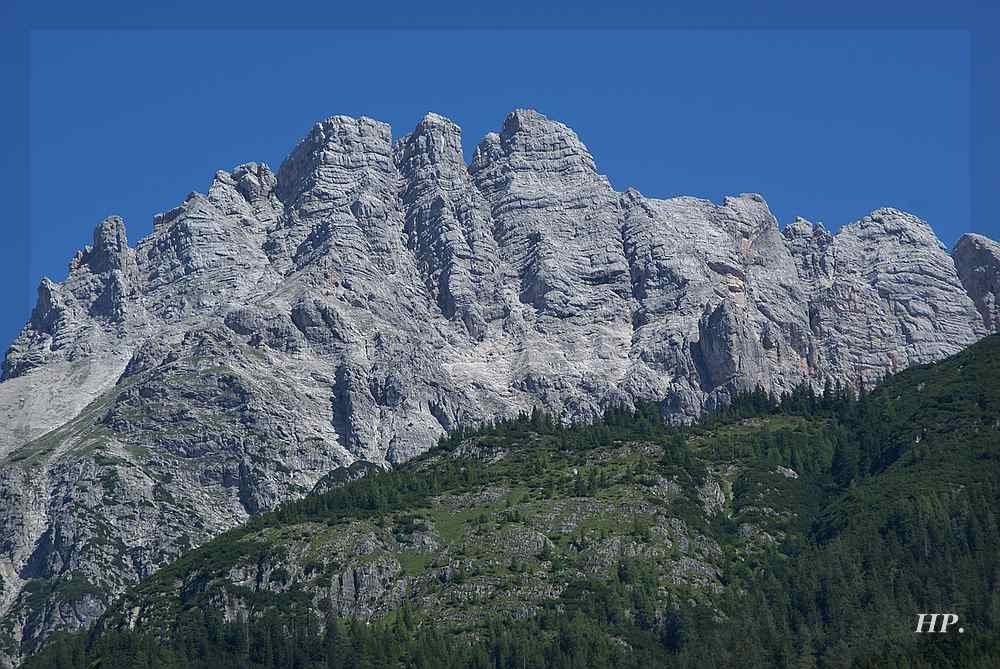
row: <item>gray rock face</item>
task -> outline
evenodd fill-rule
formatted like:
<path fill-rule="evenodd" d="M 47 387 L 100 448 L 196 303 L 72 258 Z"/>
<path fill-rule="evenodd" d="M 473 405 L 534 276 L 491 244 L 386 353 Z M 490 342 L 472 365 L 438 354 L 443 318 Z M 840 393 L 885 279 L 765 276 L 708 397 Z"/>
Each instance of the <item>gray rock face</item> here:
<path fill-rule="evenodd" d="M 445 318 L 462 321 L 471 338 L 478 341 L 485 335 L 488 324 L 504 317 L 503 279 L 497 242 L 494 237 L 489 206 L 471 180 L 462 155 L 460 131 L 457 125 L 435 114 L 428 114 L 412 134 L 396 143 L 396 161 L 405 184 L 401 196 L 404 212 L 404 228 L 408 244 L 413 251 L 427 290 Z"/>
<path fill-rule="evenodd" d="M 0 441 L 0 650 L 10 662 L 55 630 L 86 625 L 124 588 L 205 539 L 285 501 L 336 483 L 328 474 L 392 465 L 427 449 L 446 431 L 540 406 L 568 420 L 590 419 L 612 405 L 657 399 L 670 419 L 687 420 L 754 385 L 780 394 L 802 383 L 870 385 L 887 373 L 948 355 L 997 327 L 997 244 L 972 235 L 962 239 L 952 261 L 925 222 L 897 210 L 881 209 L 834 234 L 800 219 L 782 230 L 759 194 L 726 197 L 720 204 L 685 196 L 664 200 L 614 190 L 574 131 L 533 111 L 517 110 L 479 144 L 470 166 L 464 163 L 459 126 L 432 113 L 396 142 L 388 125 L 371 119 L 336 116 L 315 125 L 277 172 L 254 162 L 216 175 L 206 194 L 192 193 L 180 206 L 155 218 L 152 234 L 129 248 L 120 218 L 102 221 L 61 284 L 43 279 L 36 309 L 3 360 L 0 409 L 6 429 Z"/>
<path fill-rule="evenodd" d="M 44 278 L 38 288 L 38 300 L 28 323 L 8 350 L 2 369 L 4 379 L 16 377 L 55 359 L 73 360 L 101 353 L 110 347 L 110 341 L 124 333 L 127 325 L 137 326 L 132 308 L 139 294 L 139 276 L 134 251 L 128 247 L 123 220 L 114 215 L 99 224 L 94 232 L 92 244 L 77 252 L 69 267 L 69 276 L 62 284 Z"/>
<path fill-rule="evenodd" d="M 140 269 L 144 306 L 157 322 L 157 329 L 189 318 L 220 315 L 234 303 L 244 303 L 278 285 L 279 275 L 271 265 L 262 247 L 269 229 L 275 225 L 284 209 L 274 192 L 276 179 L 266 166 L 248 163 L 229 173 L 222 171 L 217 173 L 206 195 L 192 192 L 181 206 L 155 217 L 153 233 L 138 244 L 136 254 Z"/>
<path fill-rule="evenodd" d="M 489 135 L 478 147 L 469 171 L 492 208 L 496 238 L 513 270 L 520 304 L 532 307 L 538 316 L 571 319 L 585 312 L 592 321 L 613 323 L 619 320 L 632 293 L 620 234 L 618 197 L 605 177 L 598 174 L 591 155 L 571 130 L 534 112 L 519 110 L 508 116 L 499 135 Z"/>
<path fill-rule="evenodd" d="M 810 235 L 802 221 L 784 231 L 797 257 L 801 276 L 809 292 L 809 317 L 816 347 L 816 366 L 828 369 L 832 377 L 866 387 L 888 373 L 941 358 L 944 351 L 966 346 L 988 332 L 973 312 L 975 308 L 959 279 L 956 265 L 925 222 L 909 214 L 888 208 L 876 210 L 861 220 L 846 226 L 834 238 L 818 227 Z"/>
<path fill-rule="evenodd" d="M 1000 244 L 983 236 L 971 233 L 962 236 L 957 243 L 953 255 L 960 279 L 963 285 L 973 300 L 983 320 L 984 327 L 991 332 L 1000 332 Z"/>

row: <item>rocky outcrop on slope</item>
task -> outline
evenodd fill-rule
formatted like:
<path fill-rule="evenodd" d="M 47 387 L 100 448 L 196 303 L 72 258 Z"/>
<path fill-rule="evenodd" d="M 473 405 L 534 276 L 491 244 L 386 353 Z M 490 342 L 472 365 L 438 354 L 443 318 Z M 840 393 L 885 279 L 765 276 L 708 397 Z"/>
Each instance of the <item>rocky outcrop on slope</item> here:
<path fill-rule="evenodd" d="M 316 124 L 276 173 L 256 162 L 216 174 L 206 194 L 191 193 L 180 206 L 155 218 L 151 234 L 130 248 L 119 217 L 102 222 L 61 283 L 43 280 L 32 317 L 6 354 L 0 386 L 0 414 L 9 428 L 0 437 L 0 637 L 11 659 L 56 629 L 86 625 L 118 592 L 189 547 L 280 503 L 329 484 L 328 473 L 361 461 L 383 468 L 427 450 L 446 431 L 540 407 L 567 420 L 588 420 L 610 406 L 658 399 L 671 419 L 686 420 L 754 385 L 779 394 L 803 383 L 869 385 L 891 371 L 947 356 L 995 327 L 996 256 L 963 241 L 953 262 L 924 221 L 884 208 L 834 234 L 800 219 L 782 231 L 761 195 L 745 194 L 714 202 L 684 196 L 663 200 L 614 190 L 574 131 L 531 110 L 517 110 L 479 144 L 470 165 L 464 164 L 459 126 L 433 113 L 410 133 L 394 141 L 388 124 L 336 115 Z"/>

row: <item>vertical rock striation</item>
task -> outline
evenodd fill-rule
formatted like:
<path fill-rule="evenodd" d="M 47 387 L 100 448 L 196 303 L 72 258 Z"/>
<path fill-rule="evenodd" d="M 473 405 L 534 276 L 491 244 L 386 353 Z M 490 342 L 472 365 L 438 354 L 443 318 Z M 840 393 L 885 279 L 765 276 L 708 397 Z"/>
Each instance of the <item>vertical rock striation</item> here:
<path fill-rule="evenodd" d="M 396 161 L 402 178 L 401 200 L 405 213 L 405 232 L 409 247 L 413 252 L 427 290 L 444 316 L 462 322 L 471 338 L 481 340 L 486 334 L 488 324 L 502 319 L 509 310 L 504 292 L 504 273 L 501 266 L 497 242 L 493 236 L 493 221 L 489 206 L 472 182 L 462 154 L 460 129 L 456 124 L 436 114 L 428 114 L 410 135 L 401 139 L 395 146 Z"/>
<path fill-rule="evenodd" d="M 972 299 L 982 319 L 984 328 L 990 332 L 1000 332 L 1000 244 L 980 235 L 970 233 L 962 236 L 957 243 L 953 255 L 961 282 Z"/>

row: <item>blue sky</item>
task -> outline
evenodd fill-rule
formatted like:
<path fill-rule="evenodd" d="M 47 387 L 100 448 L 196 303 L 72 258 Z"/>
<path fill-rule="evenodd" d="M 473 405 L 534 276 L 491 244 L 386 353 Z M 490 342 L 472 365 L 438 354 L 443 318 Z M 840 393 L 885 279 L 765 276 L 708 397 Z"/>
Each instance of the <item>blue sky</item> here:
<path fill-rule="evenodd" d="M 462 125 L 466 153 L 514 107 L 532 107 L 574 128 L 619 191 L 633 185 L 648 196 L 697 195 L 717 201 L 726 193 L 762 192 L 782 225 L 798 214 L 836 228 L 882 205 L 907 209 L 929 221 L 947 246 L 966 230 L 1000 237 L 1000 220 L 972 220 L 970 209 L 970 41 L 968 31 L 885 30 L 675 31 L 470 30 L 342 31 L 41 31 L 30 34 L 29 225 L 25 226 L 30 292 L 44 274 L 61 281 L 72 253 L 87 243 L 95 223 L 111 213 L 124 215 L 132 244 L 149 232 L 153 215 L 179 204 L 190 190 L 206 190 L 215 171 L 253 160 L 276 166 L 315 120 L 334 114 L 368 115 L 391 123 L 395 135 L 408 133 L 426 111 L 437 111 Z M 26 318 L 34 298 L 14 301 L 0 318 L 0 339 L 10 341 Z"/>

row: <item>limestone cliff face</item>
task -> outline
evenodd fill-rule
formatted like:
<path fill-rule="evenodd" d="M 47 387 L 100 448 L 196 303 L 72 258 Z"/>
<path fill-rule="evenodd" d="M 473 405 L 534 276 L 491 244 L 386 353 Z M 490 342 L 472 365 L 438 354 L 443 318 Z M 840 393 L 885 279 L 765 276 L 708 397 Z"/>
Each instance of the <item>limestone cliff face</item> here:
<path fill-rule="evenodd" d="M 962 236 L 956 245 L 954 252 L 955 263 L 962 283 L 973 300 L 983 320 L 983 327 L 992 332 L 1000 331 L 1000 244 L 983 236 L 971 233 Z"/>
<path fill-rule="evenodd" d="M 852 381 L 856 385 L 869 385 L 885 374 L 939 359 L 952 348 L 963 348 L 988 332 L 982 325 L 957 273 L 956 265 L 927 224 L 916 217 L 894 209 L 883 208 L 844 228 L 834 237 L 817 227 L 811 233 L 801 220 L 784 231 L 798 260 L 800 274 L 809 294 L 810 323 L 817 348 L 816 366 L 826 369 L 833 377 Z"/>
<path fill-rule="evenodd" d="M 155 218 L 152 233 L 130 248 L 120 218 L 102 221 L 61 284 L 43 279 L 36 308 L 4 359 L 0 409 L 6 428 L 0 439 L 0 646 L 11 660 L 57 629 L 85 626 L 123 589 L 188 548 L 273 506 L 309 492 L 330 472 L 360 461 L 386 467 L 428 449 L 445 431 L 540 406 L 569 420 L 587 420 L 612 405 L 659 399 L 669 417 L 683 421 L 756 384 L 780 394 L 802 383 L 869 385 L 891 371 L 945 357 L 998 327 L 998 245 L 977 235 L 962 238 L 952 260 L 925 222 L 897 210 L 881 209 L 833 234 L 800 219 L 782 230 L 760 195 L 744 194 L 715 203 L 686 196 L 664 200 L 614 190 L 574 131 L 531 110 L 517 110 L 479 144 L 470 166 L 463 161 L 460 128 L 434 113 L 394 142 L 389 125 L 367 118 L 332 117 L 314 126 L 276 173 L 257 163 L 217 173 L 206 194 L 192 193 L 180 206 Z"/>

